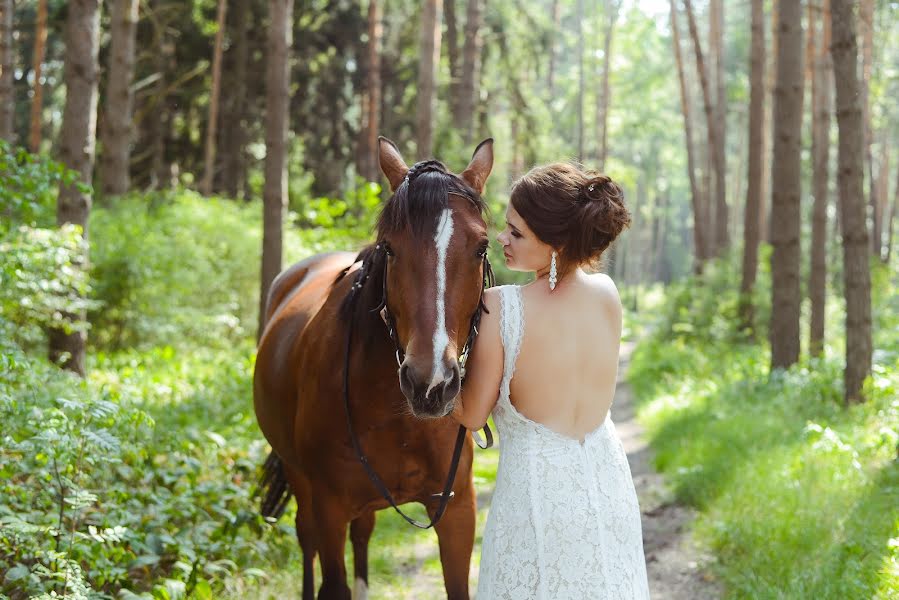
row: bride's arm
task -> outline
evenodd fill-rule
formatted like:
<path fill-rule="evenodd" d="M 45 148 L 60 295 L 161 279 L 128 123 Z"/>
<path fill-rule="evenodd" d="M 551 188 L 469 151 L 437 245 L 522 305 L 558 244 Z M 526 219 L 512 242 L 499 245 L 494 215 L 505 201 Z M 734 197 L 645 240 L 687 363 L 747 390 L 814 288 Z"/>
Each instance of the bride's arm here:
<path fill-rule="evenodd" d="M 482 315 L 477 336 L 470 353 L 466 367 L 466 378 L 460 394 L 456 398 L 452 416 L 461 424 L 471 430 L 478 430 L 484 426 L 497 400 L 503 373 L 503 362 L 504 358 L 500 327 L 500 289 L 492 288 L 485 291 L 484 302 L 487 309 Z"/>

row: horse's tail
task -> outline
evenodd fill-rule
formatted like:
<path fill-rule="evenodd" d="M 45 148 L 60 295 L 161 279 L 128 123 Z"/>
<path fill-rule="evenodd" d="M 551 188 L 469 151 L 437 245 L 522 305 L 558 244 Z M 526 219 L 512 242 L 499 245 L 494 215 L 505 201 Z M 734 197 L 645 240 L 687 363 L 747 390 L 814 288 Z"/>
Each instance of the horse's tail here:
<path fill-rule="evenodd" d="M 284 464 L 273 450 L 267 457 L 263 466 L 257 490 L 263 495 L 260 508 L 262 516 L 271 522 L 277 521 L 283 514 L 292 495 L 286 476 Z"/>

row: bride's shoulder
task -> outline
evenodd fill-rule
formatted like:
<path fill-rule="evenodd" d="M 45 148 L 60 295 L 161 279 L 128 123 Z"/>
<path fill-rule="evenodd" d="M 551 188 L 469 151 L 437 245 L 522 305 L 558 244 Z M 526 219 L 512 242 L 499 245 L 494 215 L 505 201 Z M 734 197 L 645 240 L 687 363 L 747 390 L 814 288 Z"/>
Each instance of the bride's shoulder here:
<path fill-rule="evenodd" d="M 596 273 L 592 274 L 587 274 L 585 278 L 591 291 L 596 294 L 597 298 L 606 308 L 617 312 L 621 312 L 621 302 L 619 293 L 616 285 L 610 276 L 604 273 Z"/>

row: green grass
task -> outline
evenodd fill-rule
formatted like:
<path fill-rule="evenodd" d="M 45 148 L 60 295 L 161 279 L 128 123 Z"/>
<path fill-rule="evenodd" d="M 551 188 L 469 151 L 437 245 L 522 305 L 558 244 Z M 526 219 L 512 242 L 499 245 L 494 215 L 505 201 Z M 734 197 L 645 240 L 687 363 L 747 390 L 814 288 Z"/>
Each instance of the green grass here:
<path fill-rule="evenodd" d="M 824 599 L 899 598 L 899 338 L 896 284 L 880 271 L 876 273 L 875 371 L 866 388 L 869 402 L 846 409 L 842 404 L 842 318 L 827 322 L 833 340 L 822 359 L 805 360 L 788 371 L 768 376 L 769 356 L 765 345 L 672 333 L 670 323 L 660 323 L 655 334 L 639 345 L 629 372 L 639 404 L 639 418 L 647 427 L 659 469 L 667 475 L 679 500 L 700 510 L 695 533 L 717 558 L 714 568 L 726 587 L 728 598 L 804 598 Z"/>

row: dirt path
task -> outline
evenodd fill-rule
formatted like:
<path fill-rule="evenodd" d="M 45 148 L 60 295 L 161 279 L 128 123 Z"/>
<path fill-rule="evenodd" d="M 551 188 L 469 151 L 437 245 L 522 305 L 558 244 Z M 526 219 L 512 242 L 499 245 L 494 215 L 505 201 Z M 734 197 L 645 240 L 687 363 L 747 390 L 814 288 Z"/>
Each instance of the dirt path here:
<path fill-rule="evenodd" d="M 622 346 L 618 385 L 612 415 L 618 433 L 627 453 L 642 512 L 644 547 L 647 563 L 651 597 L 655 600 L 710 600 L 722 597 L 720 587 L 702 567 L 710 559 L 699 551 L 689 534 L 689 526 L 694 517 L 692 509 L 674 503 L 662 475 L 654 471 L 651 465 L 651 450 L 644 439 L 642 427 L 637 423 L 631 389 L 626 380 L 627 369 L 634 344 L 625 342 Z"/>

